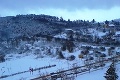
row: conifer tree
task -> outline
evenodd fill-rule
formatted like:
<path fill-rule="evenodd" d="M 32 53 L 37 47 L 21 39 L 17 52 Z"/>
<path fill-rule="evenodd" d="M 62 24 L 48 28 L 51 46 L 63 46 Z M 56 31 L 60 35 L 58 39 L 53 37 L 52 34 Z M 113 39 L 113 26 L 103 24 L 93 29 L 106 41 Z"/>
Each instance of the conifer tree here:
<path fill-rule="evenodd" d="M 116 69 L 114 63 L 114 61 L 110 66 L 108 70 L 107 70 L 105 74 L 107 75 L 103 76 L 107 79 L 105 80 L 117 80 L 118 78 L 118 74 L 117 76 Z"/>

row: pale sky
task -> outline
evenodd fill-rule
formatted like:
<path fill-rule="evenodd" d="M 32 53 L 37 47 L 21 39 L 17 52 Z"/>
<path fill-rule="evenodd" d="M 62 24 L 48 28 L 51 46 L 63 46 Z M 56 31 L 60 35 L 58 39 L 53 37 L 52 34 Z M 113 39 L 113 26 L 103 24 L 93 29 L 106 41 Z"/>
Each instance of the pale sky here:
<path fill-rule="evenodd" d="M 86 20 L 90 20 L 94 19 L 98 21 L 102 21 L 116 19 L 120 18 L 120 0 L 0 0 L 0 16 L 11 16 L 19 14 L 43 14 L 55 16 L 62 17 L 67 20 L 68 19 L 74 20 L 79 19 Z"/>

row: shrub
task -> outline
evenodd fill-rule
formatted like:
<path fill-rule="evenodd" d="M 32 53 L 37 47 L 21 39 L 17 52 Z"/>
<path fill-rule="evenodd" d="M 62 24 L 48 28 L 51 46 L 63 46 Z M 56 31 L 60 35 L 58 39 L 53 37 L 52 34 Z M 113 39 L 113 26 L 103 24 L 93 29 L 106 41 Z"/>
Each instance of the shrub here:
<path fill-rule="evenodd" d="M 5 62 L 5 56 L 6 55 L 0 54 L 0 62 Z"/>
<path fill-rule="evenodd" d="M 94 58 L 92 57 L 90 57 L 89 60 L 94 60 Z"/>
<path fill-rule="evenodd" d="M 105 51 L 106 50 L 105 47 L 100 47 L 101 52 L 102 51 Z"/>
<path fill-rule="evenodd" d="M 71 61 L 75 59 L 75 57 L 76 56 L 72 55 L 68 57 L 67 56 L 67 60 L 70 60 Z"/>
<path fill-rule="evenodd" d="M 84 58 L 83 54 L 79 54 L 78 57 L 82 59 L 83 58 Z"/>
<path fill-rule="evenodd" d="M 58 51 L 58 58 L 63 59 L 65 58 L 61 51 Z"/>
<path fill-rule="evenodd" d="M 106 57 L 106 54 L 101 54 L 100 58 L 101 57 Z"/>
<path fill-rule="evenodd" d="M 66 50 L 66 46 L 64 45 L 61 47 L 62 51 L 65 51 Z"/>
<path fill-rule="evenodd" d="M 71 54 L 73 52 L 75 45 L 73 42 L 74 41 L 71 41 L 67 40 L 67 42 L 66 40 L 64 44 L 66 48 Z"/>

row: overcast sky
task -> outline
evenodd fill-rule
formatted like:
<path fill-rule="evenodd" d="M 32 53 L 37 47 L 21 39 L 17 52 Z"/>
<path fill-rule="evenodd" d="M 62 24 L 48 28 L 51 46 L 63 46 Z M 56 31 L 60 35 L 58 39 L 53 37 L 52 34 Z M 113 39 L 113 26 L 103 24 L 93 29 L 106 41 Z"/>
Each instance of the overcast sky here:
<path fill-rule="evenodd" d="M 61 17 L 61 16 L 65 19 L 67 20 L 68 19 L 74 20 L 79 19 L 86 20 L 90 20 L 94 19 L 98 21 L 112 20 L 113 19 L 120 18 L 120 0 L 0 0 L 0 16 L 8 16 L 20 14 L 43 14 L 56 16 Z"/>

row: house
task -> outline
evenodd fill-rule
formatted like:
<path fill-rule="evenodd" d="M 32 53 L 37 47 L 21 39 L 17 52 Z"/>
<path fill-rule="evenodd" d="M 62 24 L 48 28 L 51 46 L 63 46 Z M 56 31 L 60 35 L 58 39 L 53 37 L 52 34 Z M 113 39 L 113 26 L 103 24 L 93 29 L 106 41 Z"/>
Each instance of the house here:
<path fill-rule="evenodd" d="M 112 28 L 116 27 L 115 26 L 114 24 L 109 24 L 108 26 Z"/>
<path fill-rule="evenodd" d="M 71 29 L 65 29 L 65 33 L 67 34 L 67 39 L 69 39 L 73 38 L 74 31 Z"/>

